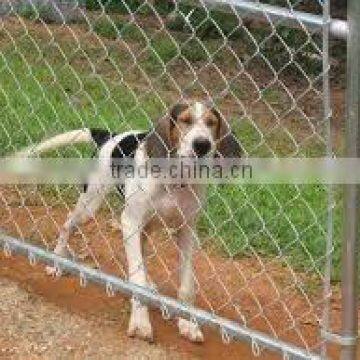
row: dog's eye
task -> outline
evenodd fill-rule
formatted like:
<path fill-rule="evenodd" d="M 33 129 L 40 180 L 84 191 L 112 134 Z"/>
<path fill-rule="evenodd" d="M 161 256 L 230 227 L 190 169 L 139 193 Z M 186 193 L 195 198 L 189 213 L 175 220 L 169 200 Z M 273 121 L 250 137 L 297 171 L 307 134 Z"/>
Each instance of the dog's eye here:
<path fill-rule="evenodd" d="M 206 122 L 206 123 L 208 127 L 212 127 L 216 125 L 216 121 L 215 121 L 212 119 L 208 119 Z"/>
<path fill-rule="evenodd" d="M 181 121 L 186 124 L 189 125 L 191 125 L 193 122 L 193 120 L 191 116 L 185 116 L 181 118 Z"/>

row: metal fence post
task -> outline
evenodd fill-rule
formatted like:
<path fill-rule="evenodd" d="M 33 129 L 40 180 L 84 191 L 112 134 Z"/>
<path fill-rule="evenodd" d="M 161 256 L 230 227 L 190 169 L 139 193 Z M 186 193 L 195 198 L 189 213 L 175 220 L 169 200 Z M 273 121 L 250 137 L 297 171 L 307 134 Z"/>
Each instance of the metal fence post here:
<path fill-rule="evenodd" d="M 344 234 L 342 264 L 342 336 L 347 339 L 347 345 L 343 344 L 341 355 L 341 360 L 351 360 L 356 359 L 356 338 L 358 334 L 358 316 L 357 301 L 358 269 L 359 215 L 359 202 L 360 198 L 359 193 L 359 185 L 353 184 L 345 185 L 344 204 Z M 360 104 L 359 100 L 360 90 L 360 2 L 357 0 L 348 0 L 348 22 L 349 30 L 347 60 L 347 103 L 346 126 L 346 157 L 360 157 Z"/>
<path fill-rule="evenodd" d="M 182 93 L 190 98 L 204 95 L 213 99 L 219 110 L 225 110 L 233 124 L 239 126 L 235 131 L 247 156 L 296 156 L 323 154 L 324 145 L 330 158 L 332 154 L 331 131 L 331 107 L 329 81 L 329 37 L 348 39 L 348 22 L 330 17 L 330 0 L 318 0 L 324 14 L 305 12 L 299 1 L 285 1 L 283 7 L 263 3 L 258 0 L 210 0 L 192 1 L 183 8 L 174 0 L 175 10 L 166 10 L 159 0 L 129 1 L 92 0 L 93 6 L 86 0 L 0 0 L 1 34 L 6 40 L 0 47 L 0 102 L 2 106 L 0 117 L 0 150 L 9 154 L 32 145 L 40 140 L 32 129 L 37 125 L 48 135 L 90 125 L 89 119 L 98 120 L 100 126 L 109 129 L 118 124 L 121 131 L 147 124 Z M 196 275 L 196 286 L 206 310 L 202 310 L 125 281 L 124 258 L 118 251 L 118 242 L 102 230 L 112 221 L 115 229 L 120 208 L 118 200 L 106 199 L 106 212 L 93 218 L 95 227 L 91 232 L 79 230 L 81 237 L 78 248 L 89 267 L 42 249 L 54 245 L 48 229 L 60 226 L 58 215 L 68 209 L 79 189 L 56 188 L 56 202 L 41 189 L 34 194 L 28 194 L 27 188 L 13 184 L 8 189 L 0 184 L 0 253 L 3 246 L 4 255 L 19 254 L 28 258 L 31 265 L 38 261 L 56 268 L 58 276 L 62 271 L 79 277 L 82 286 L 92 282 L 102 285 L 110 297 L 117 292 L 135 297 L 142 303 L 158 308 L 166 320 L 170 316 L 190 319 L 192 325 L 206 325 L 216 328 L 224 343 L 234 340 L 247 341 L 255 357 L 264 349 L 280 351 L 284 359 L 320 359 L 319 350 L 323 345 L 321 359 L 326 359 L 326 345 L 332 341 L 343 344 L 343 359 L 356 358 L 357 312 L 356 298 L 358 211 L 360 185 L 346 186 L 343 267 L 343 337 L 330 332 L 331 268 L 334 195 L 329 184 L 327 211 L 312 191 L 319 191 L 289 183 L 283 196 L 272 185 L 260 184 L 254 192 L 243 185 L 226 190 L 213 186 L 208 198 L 210 207 L 200 209 L 208 230 L 198 256 L 204 274 Z M 349 38 L 348 74 L 347 157 L 360 157 L 359 85 L 360 33 L 360 0 L 348 0 L 351 31 Z M 161 283 L 177 289 L 173 276 L 177 270 L 165 258 L 174 239 L 172 229 L 166 229 L 167 237 L 157 245 L 150 239 L 152 250 L 146 256 L 159 268 Z M 315 296 L 312 285 L 323 279 L 324 292 Z M 10 233 L 21 234 L 20 240 L 1 233 L 1 225 Z M 62 121 L 69 114 L 74 114 L 74 122 Z M 27 32 L 18 42 L 19 28 Z M 43 66 L 49 75 L 37 76 Z M 323 322 L 320 317 L 319 304 L 323 304 Z M 322 100 L 324 109 L 323 120 L 319 111 Z M 255 19 L 254 23 L 246 24 L 245 19 Z M 34 213 L 33 201 L 40 206 Z M 94 251 L 93 242 L 101 241 Z M 100 272 L 107 268 L 113 275 Z M 180 249 L 174 240 L 174 251 Z M 39 6 L 49 2 L 50 8 Z M 327 212 L 327 228 L 323 223 Z M 80 149 L 77 155 L 87 156 Z M 30 245 L 35 240 L 40 247 Z M 229 226 L 228 235 L 222 230 Z M 325 252 L 317 243 L 327 247 Z"/>

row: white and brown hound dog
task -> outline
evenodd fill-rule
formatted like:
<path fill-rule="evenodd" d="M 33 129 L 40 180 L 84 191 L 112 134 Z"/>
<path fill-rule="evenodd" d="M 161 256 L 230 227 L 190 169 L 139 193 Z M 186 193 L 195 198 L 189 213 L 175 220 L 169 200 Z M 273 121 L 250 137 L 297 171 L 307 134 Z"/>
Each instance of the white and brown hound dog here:
<path fill-rule="evenodd" d="M 193 101 L 179 104 L 173 107 L 169 114 L 159 120 L 151 132 L 128 132 L 116 135 L 103 130 L 82 129 L 73 131 L 53 137 L 27 150 L 26 155 L 37 154 L 66 145 L 78 143 L 95 143 L 99 149 L 98 169 L 90 175 L 88 182 L 74 209 L 69 215 L 60 233 L 54 252 L 61 256 L 69 256 L 68 238 L 76 228 L 94 215 L 111 186 L 103 181 L 104 177 L 111 177 L 111 162 L 115 158 L 133 157 L 135 166 L 140 166 L 153 158 L 186 157 L 204 157 L 217 156 L 231 158 L 240 157 L 240 148 L 228 125 L 219 112 L 200 102 Z M 195 295 L 192 259 L 194 247 L 197 243 L 196 226 L 197 215 L 201 209 L 205 193 L 204 185 L 196 184 L 183 186 L 162 184 L 152 177 L 140 178 L 125 178 L 121 191 L 126 199 L 121 217 L 122 232 L 127 259 L 129 281 L 143 287 L 149 286 L 142 251 L 141 232 L 155 213 L 163 224 L 178 231 L 178 246 L 181 251 L 179 300 L 193 304 Z M 128 334 L 152 341 L 153 335 L 147 306 L 143 305 L 133 298 Z M 184 336 L 195 342 L 203 341 L 203 336 L 199 327 L 187 319 L 179 318 L 178 322 L 179 332 Z M 54 269 L 48 268 L 48 273 L 53 273 Z"/>

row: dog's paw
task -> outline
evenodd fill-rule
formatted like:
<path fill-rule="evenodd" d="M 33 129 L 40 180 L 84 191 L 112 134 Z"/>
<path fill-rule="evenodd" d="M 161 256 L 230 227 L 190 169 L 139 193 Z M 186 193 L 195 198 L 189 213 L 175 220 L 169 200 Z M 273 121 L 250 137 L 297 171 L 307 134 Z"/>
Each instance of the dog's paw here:
<path fill-rule="evenodd" d="M 57 268 L 52 266 L 47 266 L 46 265 L 45 270 L 46 275 L 56 277 L 60 276 L 61 274 Z"/>
<path fill-rule="evenodd" d="M 188 320 L 181 318 L 178 319 L 178 324 L 179 332 L 182 336 L 192 341 L 193 342 L 202 342 L 204 341 L 204 337 L 201 330 L 198 325 Z"/>
<path fill-rule="evenodd" d="M 153 333 L 152 328 L 149 317 L 148 309 L 146 306 L 138 305 L 135 310 L 134 308 L 131 314 L 127 335 L 131 337 L 136 337 L 149 342 L 153 342 Z"/>
<path fill-rule="evenodd" d="M 117 231 L 122 229 L 121 223 L 117 220 L 113 219 L 110 221 L 110 225 L 112 229 L 113 230 Z"/>
<path fill-rule="evenodd" d="M 57 245 L 54 250 L 54 254 L 66 258 L 75 258 L 75 254 L 67 247 Z M 59 277 L 63 275 L 66 275 L 66 271 L 58 269 L 56 266 L 46 266 L 45 271 L 46 274 L 50 276 Z"/>

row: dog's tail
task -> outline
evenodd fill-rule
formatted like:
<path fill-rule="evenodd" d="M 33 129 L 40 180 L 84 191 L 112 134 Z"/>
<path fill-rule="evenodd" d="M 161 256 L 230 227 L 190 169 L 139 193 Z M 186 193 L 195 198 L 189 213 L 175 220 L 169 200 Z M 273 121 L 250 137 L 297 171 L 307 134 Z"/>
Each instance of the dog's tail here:
<path fill-rule="evenodd" d="M 93 129 L 85 128 L 71 131 L 57 135 L 46 140 L 38 144 L 29 147 L 15 154 L 14 157 L 28 157 L 35 156 L 48 151 L 53 150 L 69 145 L 84 143 L 96 143 L 93 136 Z"/>

